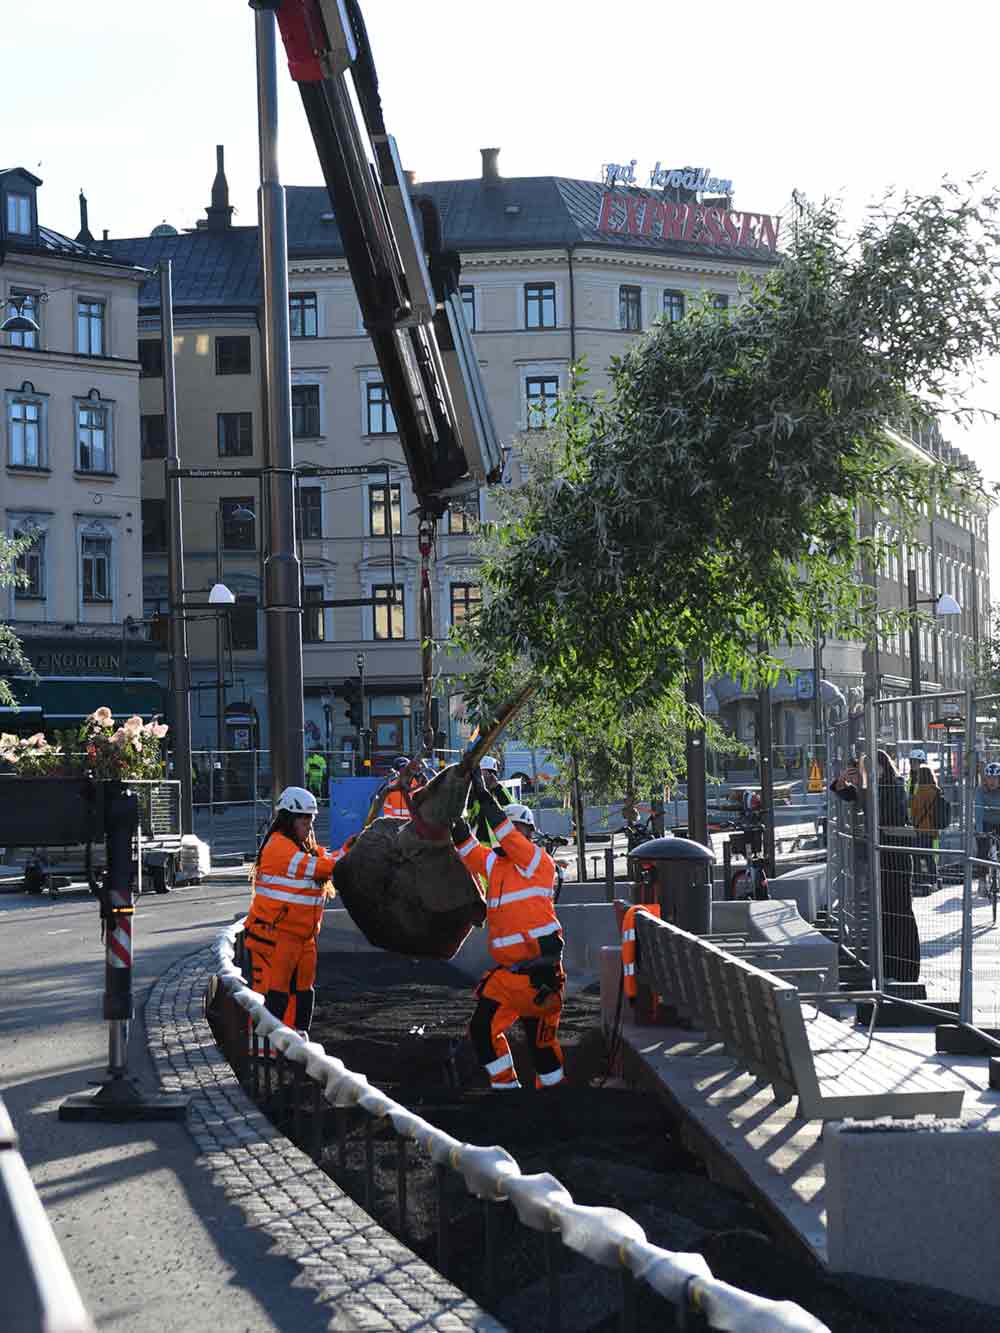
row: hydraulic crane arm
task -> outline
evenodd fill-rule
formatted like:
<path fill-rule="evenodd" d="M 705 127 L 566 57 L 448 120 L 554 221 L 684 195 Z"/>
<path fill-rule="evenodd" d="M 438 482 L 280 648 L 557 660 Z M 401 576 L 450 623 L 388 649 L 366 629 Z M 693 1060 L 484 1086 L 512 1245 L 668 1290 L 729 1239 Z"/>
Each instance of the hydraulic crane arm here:
<path fill-rule="evenodd" d="M 275 11 L 293 80 L 298 83 L 365 324 L 383 374 L 414 490 L 425 515 L 438 517 L 447 508 L 449 496 L 500 476 L 502 453 L 464 317 L 458 285 L 458 254 L 442 251 L 436 209 L 428 198 L 417 200 L 423 226 L 418 225 L 396 144 L 384 123 L 375 67 L 358 0 L 281 0 Z"/>

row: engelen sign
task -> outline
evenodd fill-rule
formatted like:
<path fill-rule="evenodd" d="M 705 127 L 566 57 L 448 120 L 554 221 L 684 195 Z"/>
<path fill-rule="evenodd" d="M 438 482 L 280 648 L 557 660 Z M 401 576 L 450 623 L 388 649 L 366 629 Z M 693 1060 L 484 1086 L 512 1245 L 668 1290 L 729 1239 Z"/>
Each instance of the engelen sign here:
<path fill-rule="evenodd" d="M 728 210 L 714 206 L 676 203 L 642 193 L 607 190 L 601 196 L 597 230 L 608 235 L 619 235 L 648 240 L 678 241 L 736 248 L 758 249 L 773 253 L 777 251 L 780 218 L 768 215 Z"/>

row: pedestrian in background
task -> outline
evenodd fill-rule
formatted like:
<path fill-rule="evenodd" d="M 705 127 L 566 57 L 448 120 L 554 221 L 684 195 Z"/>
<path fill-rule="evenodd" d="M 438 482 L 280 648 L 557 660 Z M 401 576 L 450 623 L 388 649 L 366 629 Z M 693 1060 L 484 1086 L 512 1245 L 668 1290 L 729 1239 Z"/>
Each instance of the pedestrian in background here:
<path fill-rule="evenodd" d="M 881 892 L 882 939 L 884 976 L 887 983 L 904 983 L 904 995 L 910 998 L 923 998 L 917 987 L 920 971 L 920 940 L 912 905 L 908 855 L 894 849 L 911 846 L 906 786 L 887 752 L 880 749 L 877 753 L 874 779 L 876 786 L 880 844 L 879 861 Z M 831 789 L 838 798 L 854 805 L 864 812 L 864 795 L 870 780 L 866 758 L 862 755 L 831 783 Z"/>
<path fill-rule="evenodd" d="M 924 763 L 916 767 L 915 780 L 910 798 L 910 817 L 916 833 L 917 847 L 938 849 L 940 845 L 940 832 L 939 815 L 942 793 L 935 774 L 928 764 Z M 935 886 L 940 888 L 939 857 L 931 855 L 918 856 L 914 857 L 916 873 L 924 873 Z"/>
<path fill-rule="evenodd" d="M 515 798 L 499 781 L 499 761 L 492 756 L 486 755 L 481 759 L 477 775 L 487 793 L 491 794 L 495 802 L 502 807 L 511 804 Z M 489 823 L 484 813 L 474 784 L 470 796 L 465 815 L 467 821 L 473 829 L 478 840 L 487 848 L 497 845 Z"/>
<path fill-rule="evenodd" d="M 987 861 L 991 860 L 991 838 L 1000 836 L 1000 763 L 992 761 L 983 766 L 981 780 L 976 790 L 974 804 L 977 858 Z M 988 872 L 986 867 L 976 867 L 977 877 L 982 879 Z"/>
<path fill-rule="evenodd" d="M 331 877 L 335 863 L 344 855 L 353 838 L 332 854 L 317 844 L 313 828 L 318 803 L 310 791 L 300 787 L 288 787 L 280 794 L 272 823 L 259 848 L 250 875 L 254 895 L 244 925 L 245 946 L 250 955 L 252 988 L 265 996 L 265 1008 L 283 1022 L 307 1036 L 314 1009 L 317 943 L 326 900 L 334 895 Z"/>

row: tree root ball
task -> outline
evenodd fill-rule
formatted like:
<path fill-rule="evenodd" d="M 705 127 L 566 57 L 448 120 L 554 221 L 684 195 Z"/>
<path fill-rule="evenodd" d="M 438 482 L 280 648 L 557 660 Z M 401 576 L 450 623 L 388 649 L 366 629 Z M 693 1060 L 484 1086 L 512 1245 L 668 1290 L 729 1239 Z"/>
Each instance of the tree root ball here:
<path fill-rule="evenodd" d="M 411 821 L 382 816 L 361 833 L 346 856 L 336 865 L 333 877 L 335 888 L 351 918 L 373 946 L 415 958 L 449 959 L 456 954 L 472 928 L 485 922 L 486 908 L 482 894 L 445 833 L 444 840 L 420 838 Z"/>

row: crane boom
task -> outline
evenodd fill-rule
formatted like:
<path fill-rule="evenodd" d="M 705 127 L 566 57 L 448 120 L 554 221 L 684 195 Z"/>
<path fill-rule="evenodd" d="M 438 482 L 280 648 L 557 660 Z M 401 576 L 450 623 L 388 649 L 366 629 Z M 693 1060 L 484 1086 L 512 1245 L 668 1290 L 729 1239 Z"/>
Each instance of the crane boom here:
<path fill-rule="evenodd" d="M 502 452 L 462 309 L 458 254 L 442 249 L 438 212 L 430 198 L 412 199 L 395 140 L 385 127 L 375 66 L 358 0 L 282 0 L 275 13 L 292 77 L 298 85 L 323 172 L 366 330 L 372 341 L 390 400 L 411 480 L 423 514 L 440 517 L 452 496 L 499 477 L 502 470 Z"/>

